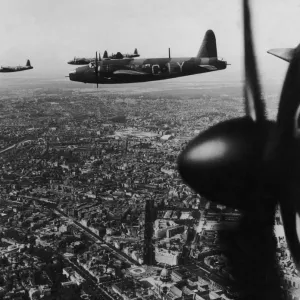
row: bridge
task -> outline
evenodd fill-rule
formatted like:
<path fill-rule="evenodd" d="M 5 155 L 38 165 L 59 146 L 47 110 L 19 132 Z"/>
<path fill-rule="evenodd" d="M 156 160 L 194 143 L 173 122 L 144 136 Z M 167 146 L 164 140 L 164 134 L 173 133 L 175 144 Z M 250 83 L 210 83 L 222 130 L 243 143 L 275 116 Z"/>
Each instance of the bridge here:
<path fill-rule="evenodd" d="M 16 148 L 18 148 L 17 149 L 21 147 L 26 146 L 26 144 L 34 142 L 40 143 L 40 142 L 44 143 L 45 146 L 48 147 L 47 141 L 43 138 L 39 138 L 35 140 L 33 139 L 27 139 L 29 138 L 22 140 L 21 141 L 9 146 L 6 148 L 0 151 L 0 155 L 5 153 Z"/>

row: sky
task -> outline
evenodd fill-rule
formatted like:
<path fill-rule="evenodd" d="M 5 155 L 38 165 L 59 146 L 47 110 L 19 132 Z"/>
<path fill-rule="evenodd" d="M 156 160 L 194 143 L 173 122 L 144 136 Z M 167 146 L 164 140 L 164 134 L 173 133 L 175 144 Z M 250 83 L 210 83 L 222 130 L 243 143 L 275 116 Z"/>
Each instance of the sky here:
<path fill-rule="evenodd" d="M 19 73 L 18 76 L 49 76 L 62 78 L 75 67 L 67 65 L 67 61 L 77 56 L 92 57 L 97 50 L 103 53 L 105 49 L 110 53 L 120 51 L 126 53 L 131 52 L 137 47 L 142 57 L 166 57 L 171 46 L 171 56 L 195 56 L 201 44 L 204 35 L 207 29 L 213 29 L 217 38 L 218 56 L 227 60 L 231 64 L 227 70 L 198 76 L 205 76 L 205 80 L 216 79 L 239 80 L 243 79 L 243 36 L 241 4 L 242 0 L 102 0 L 0 0 L 1 5 L 0 20 L 0 65 L 24 65 L 29 57 L 34 68 L 33 70 Z M 251 0 L 255 44 L 260 73 L 264 80 L 282 81 L 285 75 L 288 63 L 266 53 L 267 49 L 281 47 L 295 47 L 300 41 L 300 0 Z"/>

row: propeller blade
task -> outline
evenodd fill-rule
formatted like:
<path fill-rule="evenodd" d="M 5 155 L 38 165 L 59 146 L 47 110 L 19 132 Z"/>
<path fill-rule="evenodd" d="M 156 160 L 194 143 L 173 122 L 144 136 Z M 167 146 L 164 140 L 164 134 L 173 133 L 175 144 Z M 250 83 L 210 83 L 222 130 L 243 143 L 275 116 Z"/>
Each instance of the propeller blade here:
<path fill-rule="evenodd" d="M 292 139 L 296 138 L 297 126 L 295 126 L 296 119 L 296 113 L 299 107 L 300 103 L 300 88 L 299 84 L 300 76 L 300 43 L 296 48 L 292 59 L 287 72 L 282 91 L 280 99 L 277 120 L 278 125 L 281 130 L 282 136 L 287 138 Z"/>
<path fill-rule="evenodd" d="M 244 89 L 245 103 L 246 115 L 250 116 L 254 122 L 260 122 L 265 120 L 265 104 L 261 96 L 261 92 L 256 65 L 251 27 L 251 19 L 249 5 L 249 0 L 244 0 L 243 3 L 244 25 L 244 43 L 245 55 L 244 59 L 245 69 L 245 82 Z"/>
<path fill-rule="evenodd" d="M 277 184 L 278 190 L 276 190 L 280 205 L 286 238 L 293 258 L 298 270 L 300 271 L 300 188 L 299 184 L 300 176 L 300 100 L 300 88 L 299 84 L 300 78 L 300 46 L 299 44 L 294 53 L 290 64 L 287 73 L 283 87 L 280 100 L 277 121 L 278 135 L 274 150 L 275 154 L 278 174 Z"/>
<path fill-rule="evenodd" d="M 247 0 L 244 0 L 244 14 L 245 54 L 245 97 L 246 117 L 233 119 L 221 122 L 213 126 L 201 133 L 191 141 L 187 145 L 178 158 L 178 169 L 180 174 L 186 183 L 201 195 L 212 201 L 232 207 L 255 212 L 269 209 L 269 207 L 275 207 L 274 203 L 270 201 L 262 201 L 261 196 L 264 186 L 264 177 L 262 173 L 264 172 L 264 161 L 265 147 L 268 140 L 270 131 L 276 125 L 266 120 L 264 103 L 261 97 L 261 93 L 257 73 L 251 31 L 251 25 L 249 5 Z"/>
<path fill-rule="evenodd" d="M 95 65 L 95 71 L 96 77 L 97 89 L 98 87 L 98 78 L 99 74 L 98 69 L 98 55 L 96 50 Z"/>

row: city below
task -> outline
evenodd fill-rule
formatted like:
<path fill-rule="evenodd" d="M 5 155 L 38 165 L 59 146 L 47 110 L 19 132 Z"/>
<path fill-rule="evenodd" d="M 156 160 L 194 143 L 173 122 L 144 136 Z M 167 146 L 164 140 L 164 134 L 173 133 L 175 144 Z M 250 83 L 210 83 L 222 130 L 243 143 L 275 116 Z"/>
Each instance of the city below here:
<path fill-rule="evenodd" d="M 165 300 L 223 300 L 247 298 L 235 283 L 237 278 L 233 275 L 225 239 L 237 226 L 242 216 L 240 211 L 213 203 L 197 194 L 184 184 L 177 171 L 177 157 L 181 150 L 192 137 L 218 122 L 245 114 L 240 85 L 203 83 L 183 84 L 157 84 L 97 89 L 71 87 L 70 83 L 52 82 L 0 89 L 0 251 L 0 299 L 46 299 Z M 284 294 L 293 299 L 300 299 L 300 280 L 286 242 L 279 208 L 276 212 L 274 231 L 277 243 L 276 258 L 281 271 L 280 276 Z M 271 89 L 264 97 L 268 103 L 269 115 L 274 116 L 277 109 L 277 93 Z"/>

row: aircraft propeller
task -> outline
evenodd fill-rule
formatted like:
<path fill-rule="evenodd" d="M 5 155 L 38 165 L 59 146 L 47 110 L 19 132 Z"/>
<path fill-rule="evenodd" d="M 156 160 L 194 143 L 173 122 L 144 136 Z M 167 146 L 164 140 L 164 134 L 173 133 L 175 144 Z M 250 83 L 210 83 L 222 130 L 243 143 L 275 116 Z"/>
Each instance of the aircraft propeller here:
<path fill-rule="evenodd" d="M 180 154 L 178 158 L 178 169 L 184 181 L 197 192 L 209 200 L 235 208 L 251 214 L 256 221 L 251 224 L 253 230 L 261 231 L 265 227 L 274 225 L 275 206 L 279 202 L 281 211 L 285 233 L 290 250 L 298 270 L 300 270 L 300 141 L 300 43 L 296 49 L 287 72 L 281 95 L 276 123 L 266 118 L 266 110 L 258 78 L 251 28 L 251 19 L 248 0 L 243 0 L 244 28 L 244 58 L 245 78 L 244 85 L 245 107 L 245 116 L 225 121 L 209 128 L 190 141 Z"/>
<path fill-rule="evenodd" d="M 99 54 L 99 58 L 96 50 L 95 65 L 95 69 L 96 79 L 97 87 L 98 89 L 99 79 L 99 67 L 98 62 L 102 61 L 101 60 L 100 52 Z"/>
<path fill-rule="evenodd" d="M 264 115 L 264 105 L 262 100 L 257 76 L 250 24 L 250 17 L 246 0 L 244 2 L 244 13 L 245 77 L 246 77 L 244 87 L 246 117 L 228 120 L 215 125 L 199 135 L 191 141 L 180 155 L 178 161 L 178 165 L 179 171 L 183 179 L 196 191 L 210 200 L 218 202 L 226 205 L 245 210 L 251 210 L 255 208 L 254 200 L 256 192 L 253 187 L 259 185 L 259 177 L 256 173 L 261 170 L 264 145 L 266 138 L 266 130 L 263 130 L 260 125 L 264 122 L 263 127 L 267 126 Z"/>

